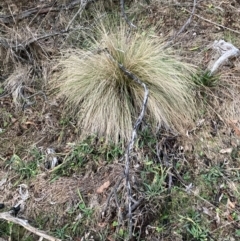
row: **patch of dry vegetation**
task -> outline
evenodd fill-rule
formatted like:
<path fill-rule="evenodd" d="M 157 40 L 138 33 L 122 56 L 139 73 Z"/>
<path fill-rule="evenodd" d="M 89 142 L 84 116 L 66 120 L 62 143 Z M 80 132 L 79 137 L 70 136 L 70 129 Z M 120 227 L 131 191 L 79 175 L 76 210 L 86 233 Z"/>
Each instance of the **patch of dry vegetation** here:
<path fill-rule="evenodd" d="M 117 24 L 117 19 L 103 22 L 106 12 L 114 15 L 119 9 L 119 1 L 94 1 L 73 21 L 68 33 L 60 32 L 68 26 L 78 9 L 78 5 L 70 9 L 65 8 L 71 1 L 41 1 L 38 11 L 21 20 L 16 17 L 24 11 L 36 7 L 34 2 L 23 0 L 12 4 L 2 3 L 1 15 L 8 16 L 1 24 L 0 53 L 1 87 L 4 92 L 0 97 L 0 203 L 4 201 L 7 211 L 22 198 L 20 188 L 24 186 L 29 195 L 24 208 L 19 215 L 33 221 L 33 225 L 63 240 L 89 240 L 91 235 L 96 240 L 124 240 L 128 235 L 127 201 L 121 156 L 124 151 L 118 145 L 106 143 L 104 138 L 95 137 L 77 144 L 78 128 L 82 137 L 95 133 L 117 142 L 128 138 L 141 107 L 144 91 L 124 75 L 118 67 L 108 56 L 106 48 L 113 57 L 148 85 L 150 94 L 145 121 L 148 126 L 140 130 L 136 145 L 132 152 L 132 159 L 130 171 L 133 203 L 136 207 L 133 211 L 133 240 L 176 240 L 180 241 L 239 240 L 239 198 L 240 130 L 239 89 L 240 69 L 238 60 L 234 59 L 221 68 L 219 80 L 213 85 L 192 89 L 188 77 L 192 72 L 192 65 L 181 62 L 185 59 L 205 70 L 212 57 L 211 46 L 214 40 L 225 39 L 239 48 L 240 23 L 237 17 L 239 5 L 238 1 L 219 2 L 215 0 L 197 1 L 196 11 L 189 26 L 173 42 L 173 52 L 162 48 L 159 42 L 171 40 L 187 20 L 192 9 L 193 1 L 166 1 L 152 0 L 149 5 L 144 1 L 125 1 L 126 14 L 132 22 L 138 26 L 138 30 L 130 33 L 124 24 Z M 0 221 L 0 238 L 16 240 L 39 240 L 39 238 L 8 222 Z M 41 91 L 45 91 L 51 77 L 49 73 L 60 53 L 64 53 L 60 61 L 60 72 L 54 70 L 58 77 L 57 83 L 61 97 L 65 96 L 65 101 L 49 94 L 47 102 L 42 94 L 31 96 Z M 173 135 L 172 130 L 186 130 L 196 112 L 192 93 L 189 89 L 196 93 L 198 117 L 196 125 L 190 128 L 187 137 Z M 55 150 L 59 163 L 53 170 L 46 166 L 46 152 L 49 147 Z M 24 103 L 28 97 L 32 103 L 25 109 Z M 152 135 L 158 125 L 159 133 Z M 96 7 L 100 13 L 100 17 L 95 14 Z M 122 181 L 114 191 L 118 180 Z M 35 155 L 30 149 L 34 146 Z M 181 55 L 180 61 L 175 55 Z M 67 114 L 63 115 L 64 106 Z"/>
<path fill-rule="evenodd" d="M 108 19 L 107 22 L 102 21 L 97 27 L 97 32 L 98 36 L 93 42 L 92 52 L 82 49 L 72 50 L 64 54 L 59 64 L 61 70 L 57 76 L 55 84 L 59 87 L 59 94 L 66 97 L 66 108 L 69 114 L 76 117 L 83 139 L 90 133 L 106 137 L 107 140 L 113 140 L 114 142 L 125 141 L 129 139 L 134 120 L 137 116 L 141 107 L 144 93 L 139 86 L 128 78 L 109 57 L 105 49 L 109 52 L 112 57 L 147 85 L 150 91 L 147 107 L 146 120 L 150 125 L 154 129 L 163 127 L 167 129 L 182 131 L 183 126 L 186 126 L 192 123 L 195 111 L 194 103 L 189 74 L 194 70 L 192 65 L 182 62 L 161 47 L 162 40 L 156 36 L 144 35 L 137 32 L 132 33 L 128 33 L 125 24 L 116 25 L 113 22 L 117 20 Z"/>

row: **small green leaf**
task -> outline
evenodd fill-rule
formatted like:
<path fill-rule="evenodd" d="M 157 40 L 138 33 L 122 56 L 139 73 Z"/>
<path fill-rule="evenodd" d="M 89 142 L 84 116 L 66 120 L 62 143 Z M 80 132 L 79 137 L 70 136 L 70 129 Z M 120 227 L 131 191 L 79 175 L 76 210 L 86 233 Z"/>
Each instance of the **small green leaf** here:
<path fill-rule="evenodd" d="M 116 221 L 114 221 L 112 225 L 114 227 L 118 226 L 118 222 Z"/>
<path fill-rule="evenodd" d="M 240 229 L 238 229 L 235 231 L 235 235 L 238 237 L 240 237 Z"/>
<path fill-rule="evenodd" d="M 153 161 L 148 161 L 144 163 L 146 166 L 152 165 L 153 163 Z"/>
<path fill-rule="evenodd" d="M 121 228 L 120 227 L 119 234 L 121 237 L 124 236 L 124 230 Z"/>

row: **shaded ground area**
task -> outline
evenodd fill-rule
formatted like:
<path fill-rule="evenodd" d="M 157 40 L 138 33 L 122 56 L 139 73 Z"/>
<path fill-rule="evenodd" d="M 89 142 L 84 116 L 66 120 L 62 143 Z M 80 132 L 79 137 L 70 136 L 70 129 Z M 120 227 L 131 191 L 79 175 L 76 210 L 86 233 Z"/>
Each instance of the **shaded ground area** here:
<path fill-rule="evenodd" d="M 22 1 L 16 2 L 2 3 L 0 10 L 0 72 L 0 203 L 5 203 L 5 212 L 18 203 L 22 203 L 19 217 L 24 217 L 34 226 L 62 240 L 125 240 L 128 235 L 128 220 L 125 184 L 123 176 L 124 165 L 123 161 L 124 145 L 106 144 L 101 137 L 91 136 L 83 141 L 79 141 L 79 133 L 76 126 L 76 121 L 64 112 L 64 99 L 54 94 L 49 81 L 54 74 L 54 67 L 61 50 L 67 47 L 81 47 L 87 44 L 85 33 L 95 21 L 93 12 L 96 7 L 102 14 L 120 11 L 119 1 L 105 1 L 105 6 L 101 6 L 101 1 L 92 1 L 73 22 L 70 31 L 64 32 L 79 8 L 77 1 Z M 240 233 L 239 186 L 240 176 L 239 169 L 240 153 L 239 140 L 240 136 L 239 81 L 240 64 L 237 57 L 222 67 L 220 71 L 220 81 L 216 87 L 196 90 L 196 101 L 200 100 L 198 104 L 200 113 L 193 128 L 186 130 L 186 135 L 178 135 L 162 130 L 154 135 L 146 128 L 140 131 L 133 153 L 133 160 L 131 164 L 132 192 L 134 200 L 133 217 L 133 240 L 201 240 L 235 241 L 239 239 Z M 194 1 L 153 1 L 149 4 L 145 1 L 125 2 L 126 12 L 129 18 L 145 33 L 152 29 L 152 33 L 166 38 L 165 42 L 172 41 L 171 45 L 176 53 L 202 69 L 206 69 L 215 54 L 210 48 L 215 40 L 224 39 L 239 48 L 240 21 L 237 17 L 240 5 L 238 1 L 198 1 L 190 24 L 177 36 L 178 31 L 184 26 L 192 11 Z M 1 219 L 0 224 L 0 238 L 14 240 L 38 240 L 38 237 L 17 226 Z"/>

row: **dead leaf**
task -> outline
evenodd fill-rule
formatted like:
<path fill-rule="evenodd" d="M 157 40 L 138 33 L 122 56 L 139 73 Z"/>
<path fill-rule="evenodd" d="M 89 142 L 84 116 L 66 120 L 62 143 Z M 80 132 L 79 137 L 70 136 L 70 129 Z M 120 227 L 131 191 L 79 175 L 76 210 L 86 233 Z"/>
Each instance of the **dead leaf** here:
<path fill-rule="evenodd" d="M 98 223 L 98 226 L 102 228 L 106 226 L 108 224 L 105 222 L 100 222 L 102 223 Z"/>
<path fill-rule="evenodd" d="M 36 126 L 36 124 L 35 123 L 30 121 L 27 121 L 23 124 L 28 125 L 32 125 Z"/>
<path fill-rule="evenodd" d="M 78 238 L 78 237 L 74 240 L 77 241 L 81 241 L 82 239 L 83 238 Z"/>
<path fill-rule="evenodd" d="M 233 215 L 230 215 L 227 217 L 228 221 L 233 222 L 234 220 L 232 216 Z"/>
<path fill-rule="evenodd" d="M 227 204 L 227 208 L 234 209 L 235 209 L 235 205 L 236 203 L 235 202 L 231 202 L 229 198 L 228 197 Z"/>
<path fill-rule="evenodd" d="M 230 126 L 234 131 L 237 136 L 240 136 L 240 129 L 235 125 L 239 122 L 236 120 L 228 120 L 228 122 Z"/>
<path fill-rule="evenodd" d="M 101 194 L 99 193 L 101 193 L 110 186 L 110 181 L 108 181 L 106 182 L 97 189 L 97 193 Z"/>
<path fill-rule="evenodd" d="M 202 126 L 205 121 L 205 119 L 201 119 L 200 121 L 199 119 L 196 126 L 198 127 Z"/>
<path fill-rule="evenodd" d="M 225 149 L 221 149 L 220 152 L 221 154 L 230 153 L 232 152 L 232 148 L 227 148 Z"/>

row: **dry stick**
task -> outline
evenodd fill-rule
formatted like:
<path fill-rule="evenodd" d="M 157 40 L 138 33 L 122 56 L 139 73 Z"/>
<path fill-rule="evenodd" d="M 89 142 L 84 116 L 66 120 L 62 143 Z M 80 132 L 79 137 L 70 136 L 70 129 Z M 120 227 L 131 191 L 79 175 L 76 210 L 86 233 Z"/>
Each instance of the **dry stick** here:
<path fill-rule="evenodd" d="M 200 15 L 194 13 L 193 15 L 199 18 L 200 19 L 201 19 L 207 22 L 217 26 L 221 28 L 226 29 L 230 31 L 235 33 L 240 34 L 240 32 L 236 30 L 229 28 L 223 25 L 219 24 L 215 22 L 213 22 L 205 18 L 200 16 Z M 186 9 L 183 10 L 187 10 L 185 11 L 190 12 Z"/>
<path fill-rule="evenodd" d="M 182 33 L 185 29 L 191 22 L 193 16 L 196 8 L 197 0 L 194 0 L 192 11 L 190 15 L 190 16 L 186 22 L 179 31 L 176 36 L 177 36 Z"/>
<path fill-rule="evenodd" d="M 169 47 L 174 41 L 177 37 L 179 35 L 188 27 L 192 20 L 193 15 L 194 15 L 197 3 L 197 0 L 194 0 L 193 5 L 192 11 L 190 12 L 191 11 L 187 11 L 191 13 L 189 18 L 188 19 L 182 27 L 177 33 L 176 35 L 172 37 L 172 39 L 168 42 L 167 43 L 164 47 L 165 48 Z"/>
<path fill-rule="evenodd" d="M 80 15 L 81 18 L 81 15 L 86 6 L 88 2 L 89 1 L 85 0 L 87 1 L 81 0 L 79 9 L 78 10 L 74 16 L 68 24 L 66 28 L 66 31 L 68 31 L 71 25 L 78 15 Z"/>
<path fill-rule="evenodd" d="M 27 10 L 23 12 L 17 16 L 17 19 L 22 19 L 27 17 L 33 14 L 43 14 L 54 11 L 59 11 L 62 9 L 69 9 L 73 8 L 78 4 L 80 3 L 80 8 L 69 23 L 65 30 L 55 32 L 38 36 L 25 41 L 23 43 L 17 44 L 10 44 L 4 39 L 0 39 L 0 43 L 3 47 L 12 49 L 16 51 L 20 50 L 24 50 L 28 56 L 28 57 L 31 62 L 31 59 L 27 50 L 26 51 L 26 47 L 33 43 L 38 41 L 44 39 L 52 37 L 69 33 L 70 27 L 70 26 L 73 22 L 79 13 L 81 17 L 82 12 L 86 7 L 88 3 L 93 2 L 98 0 L 85 0 L 87 1 L 81 0 L 75 0 L 67 6 L 63 7 L 63 4 L 62 6 L 53 8 L 54 7 L 47 5 L 49 6 L 42 7 L 41 9 L 37 8 Z M 11 18 L 15 17 L 11 15 L 5 16 L 1 16 L 0 14 L 0 24 L 2 20 L 5 24 L 9 22 L 7 21 L 4 22 L 3 19 L 13 17 Z M 22 59 L 22 61 L 26 61 L 20 57 L 21 56 L 15 56 Z"/>
<path fill-rule="evenodd" d="M 13 49 L 17 51 L 18 50 L 23 50 L 25 51 L 27 47 L 33 43 L 38 41 L 41 40 L 52 37 L 59 35 L 67 34 L 70 31 L 66 30 L 62 30 L 62 31 L 50 33 L 48 34 L 41 35 L 37 37 L 32 38 L 16 45 L 17 44 L 10 44 L 4 39 L 0 39 L 0 45 L 4 46 L 2 47 Z"/>
<path fill-rule="evenodd" d="M 132 22 L 131 23 L 127 17 L 126 12 L 125 14 L 124 4 L 124 0 L 120 0 L 120 5 L 122 16 L 130 27 L 133 28 L 131 27 L 136 28 L 136 27 Z"/>
<path fill-rule="evenodd" d="M 0 23 L 4 23 L 6 24 L 10 23 L 14 21 L 14 19 L 21 20 L 30 16 L 34 14 L 45 14 L 49 12 L 57 12 L 63 10 L 69 10 L 73 8 L 82 2 L 82 0 L 76 0 L 67 5 L 62 5 L 54 7 L 53 7 L 52 3 L 51 5 L 47 5 L 40 7 L 29 9 L 24 11 L 19 14 L 11 15 L 0 15 Z M 89 0 L 88 3 L 91 2 L 95 1 L 93 0 Z"/>
<path fill-rule="evenodd" d="M 131 138 L 128 145 L 127 149 L 125 153 L 125 168 L 124 172 L 126 181 L 126 185 L 128 198 L 128 215 L 127 215 L 129 219 L 129 239 L 131 239 L 132 235 L 132 212 L 131 201 L 132 203 L 131 187 L 129 175 L 130 155 L 132 151 L 137 135 L 137 131 L 143 119 L 148 99 L 148 94 L 149 92 L 147 87 L 145 83 L 142 82 L 139 78 L 124 67 L 124 66 L 114 59 L 107 49 L 105 49 L 108 54 L 108 55 L 113 62 L 116 63 L 123 73 L 135 82 L 140 85 L 144 88 L 144 100 L 143 100 L 141 112 L 136 121 L 133 128 Z"/>
<path fill-rule="evenodd" d="M 123 219 L 122 212 L 121 208 L 119 204 L 116 190 L 118 188 L 114 188 L 114 197 L 118 212 L 118 223 L 121 224 L 123 223 Z M 117 232 L 119 232 L 120 226 L 120 224 L 117 229 Z"/>
<path fill-rule="evenodd" d="M 120 177 L 116 183 L 108 197 L 105 208 L 104 209 L 101 214 L 102 214 L 102 217 L 104 217 L 106 213 L 106 211 L 109 205 L 111 197 L 115 194 L 116 191 L 114 190 L 117 190 L 120 184 L 123 179 L 123 177 Z"/>
<path fill-rule="evenodd" d="M 11 45 L 5 40 L 4 39 L 0 39 L 0 44 L 2 44 L 5 48 L 9 48 L 16 49 L 25 50 L 26 47 L 35 42 L 39 40 L 45 39 L 51 37 L 68 33 L 69 31 L 70 26 L 73 22 L 79 13 L 81 17 L 82 12 L 85 8 L 87 4 L 93 1 L 93 0 L 84 1 L 80 0 L 81 1 L 75 1 L 74 4 L 72 3 L 73 8 L 76 4 L 76 3 L 80 3 L 80 7 L 79 9 L 67 26 L 65 30 L 55 32 L 47 34 L 41 35 L 35 38 L 31 38 L 31 39 L 19 44 Z M 51 10 L 54 8 L 47 7 L 49 8 L 45 9 L 44 13 L 47 13 L 54 10 Z M 35 13 L 36 9 L 31 10 L 28 11 L 32 13 L 31 14 Z M 60 9 L 58 6 L 57 10 L 60 11 Z M 1 20 L 1 15 L 0 18 Z M 83 5 L 82 3 L 83 1 Z"/>
<path fill-rule="evenodd" d="M 133 148 L 134 143 L 137 136 L 137 131 L 143 119 L 147 103 L 148 97 L 148 89 L 145 84 L 141 81 L 134 75 L 127 70 L 124 66 L 118 63 L 120 69 L 129 77 L 144 88 L 144 98 L 142 106 L 142 109 L 140 114 L 134 125 L 130 142 L 129 142 L 127 150 L 125 154 L 125 171 L 126 183 L 128 195 L 128 204 L 129 228 L 129 240 L 132 236 L 132 217 L 131 198 L 132 200 L 131 193 L 131 189 L 129 177 L 129 167 L 130 161 L 129 162 L 130 157 L 130 154 Z"/>
<path fill-rule="evenodd" d="M 27 220 L 22 219 L 14 217 L 8 212 L 2 212 L 4 213 L 0 213 L 0 219 L 3 219 L 12 222 L 21 226 L 33 233 L 47 240 L 52 241 L 61 241 L 61 240 L 51 236 L 45 233 L 45 232 L 38 229 L 30 225 L 29 224 Z"/>

